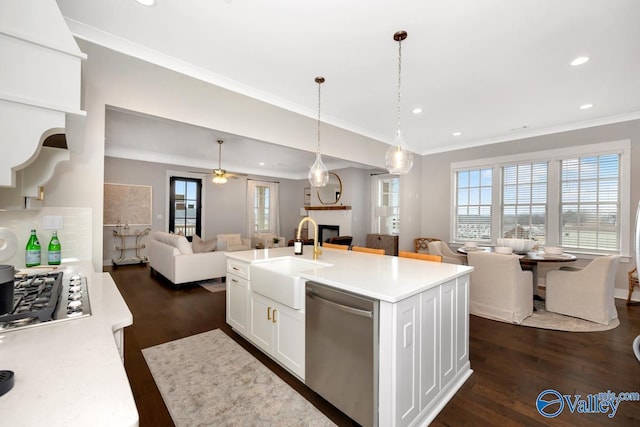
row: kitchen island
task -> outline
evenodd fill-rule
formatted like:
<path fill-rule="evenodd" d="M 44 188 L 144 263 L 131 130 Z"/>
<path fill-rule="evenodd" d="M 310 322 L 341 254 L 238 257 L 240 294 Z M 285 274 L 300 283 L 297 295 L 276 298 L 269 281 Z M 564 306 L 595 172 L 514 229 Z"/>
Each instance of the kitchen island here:
<path fill-rule="evenodd" d="M 138 414 L 123 363 L 123 328 L 132 324 L 133 317 L 109 273 L 94 273 L 89 261 L 61 265 L 65 275 L 80 274 L 86 276 L 92 315 L 87 317 L 51 323 L 13 331 L 0 331 L 0 370 L 12 370 L 15 375 L 15 386 L 0 398 L 0 424 L 8 426 L 138 426 Z"/>
<path fill-rule="evenodd" d="M 374 345 L 377 378 L 376 397 L 378 410 L 374 417 L 374 425 L 387 426 L 428 425 L 472 373 L 468 353 L 469 329 L 468 298 L 471 267 L 329 249 L 323 249 L 317 266 L 298 273 L 303 279 L 378 301 L 377 345 Z M 305 380 L 305 308 L 294 309 L 251 290 L 251 267 L 282 257 L 294 257 L 292 248 L 271 249 L 228 253 L 227 290 L 227 322 L 239 333 L 303 381 Z M 312 259 L 312 249 L 306 246 L 304 255 L 295 258 Z"/>

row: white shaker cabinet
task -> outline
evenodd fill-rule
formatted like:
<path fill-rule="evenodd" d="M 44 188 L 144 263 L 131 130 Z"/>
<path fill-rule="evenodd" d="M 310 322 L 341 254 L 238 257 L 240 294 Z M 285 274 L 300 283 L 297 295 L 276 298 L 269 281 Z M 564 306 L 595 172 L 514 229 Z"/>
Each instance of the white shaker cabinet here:
<path fill-rule="evenodd" d="M 227 259 L 226 294 L 226 322 L 240 333 L 245 334 L 247 330 L 248 316 L 249 270 L 249 264 L 234 260 Z"/>
<path fill-rule="evenodd" d="M 250 292 L 250 304 L 248 339 L 281 364 L 302 379 L 304 379 L 304 340 L 305 334 L 304 311 L 292 309 L 259 294 Z"/>
<path fill-rule="evenodd" d="M 226 321 L 233 329 L 304 381 L 304 341 L 305 315 L 304 310 L 296 310 L 276 302 L 251 290 L 250 271 L 250 263 L 227 257 L 226 298 Z"/>

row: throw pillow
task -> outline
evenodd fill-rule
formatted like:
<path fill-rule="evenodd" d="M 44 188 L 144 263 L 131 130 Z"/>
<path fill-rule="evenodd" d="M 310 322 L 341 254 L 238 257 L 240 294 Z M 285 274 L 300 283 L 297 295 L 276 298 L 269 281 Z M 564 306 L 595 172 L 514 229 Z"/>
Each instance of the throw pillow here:
<path fill-rule="evenodd" d="M 215 251 L 217 243 L 217 239 L 207 240 L 208 241 L 203 240 L 198 236 L 194 234 L 192 242 L 192 248 L 195 253 L 208 252 Z"/>

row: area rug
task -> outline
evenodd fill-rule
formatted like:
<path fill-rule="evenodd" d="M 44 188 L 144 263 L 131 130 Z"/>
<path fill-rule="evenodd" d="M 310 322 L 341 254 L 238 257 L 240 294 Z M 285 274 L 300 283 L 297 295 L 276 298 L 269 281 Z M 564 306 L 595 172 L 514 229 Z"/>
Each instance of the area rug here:
<path fill-rule="evenodd" d="M 218 329 L 144 349 L 142 352 L 165 403 L 177 427 L 214 426 L 335 426 L 330 420 L 281 379 L 220 330 Z"/>
<path fill-rule="evenodd" d="M 620 323 L 618 319 L 611 321 L 609 325 L 605 325 L 569 316 L 559 314 L 546 311 L 545 305 L 544 301 L 534 301 L 534 305 L 536 309 L 531 316 L 528 317 L 519 325 L 524 326 L 572 332 L 593 332 L 610 330 L 616 328 Z"/>
<path fill-rule="evenodd" d="M 226 289 L 226 282 L 223 282 L 219 280 L 210 280 L 206 281 L 200 282 L 198 284 L 202 287 L 210 292 L 214 293 L 227 290 Z"/>

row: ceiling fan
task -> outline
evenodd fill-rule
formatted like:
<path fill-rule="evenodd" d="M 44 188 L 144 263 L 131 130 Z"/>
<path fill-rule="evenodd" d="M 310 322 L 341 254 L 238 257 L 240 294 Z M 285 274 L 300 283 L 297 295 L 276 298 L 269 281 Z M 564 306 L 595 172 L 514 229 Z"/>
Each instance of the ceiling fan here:
<path fill-rule="evenodd" d="M 219 148 L 219 164 L 217 169 L 213 169 L 211 174 L 213 177 L 212 182 L 216 184 L 222 184 L 226 183 L 228 179 L 236 179 L 240 176 L 247 176 L 244 174 L 232 173 L 228 172 L 221 167 L 221 154 L 222 144 L 225 142 L 222 140 L 217 140 Z"/>

